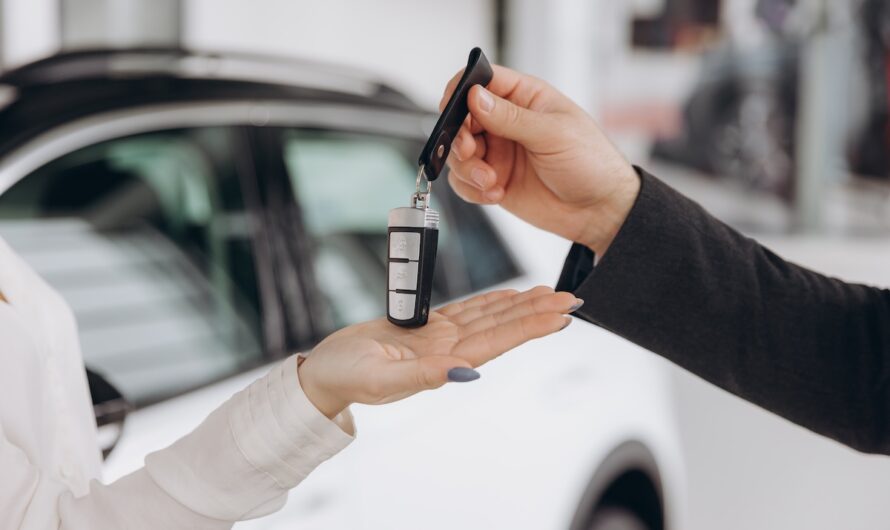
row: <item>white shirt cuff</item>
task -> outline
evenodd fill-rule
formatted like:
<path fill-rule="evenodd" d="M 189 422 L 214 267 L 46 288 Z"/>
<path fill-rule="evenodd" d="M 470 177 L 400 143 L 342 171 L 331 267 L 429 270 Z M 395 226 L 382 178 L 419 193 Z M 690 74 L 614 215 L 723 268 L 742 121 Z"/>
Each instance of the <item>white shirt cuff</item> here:
<path fill-rule="evenodd" d="M 325 416 L 309 401 L 299 384 L 296 356 L 292 356 L 274 368 L 266 377 L 255 382 L 247 388 L 248 398 L 235 409 L 230 419 L 236 442 L 246 458 L 258 469 L 272 476 L 282 488 L 289 489 L 295 486 L 319 464 L 347 446 L 354 439 L 336 423 Z"/>
<path fill-rule="evenodd" d="M 354 438 L 354 425 L 348 410 L 332 421 L 318 411 L 304 394 L 299 382 L 295 355 L 277 365 L 266 375 L 235 395 L 215 411 L 191 433 L 167 448 L 149 455 L 146 460 L 146 471 L 159 486 L 184 505 L 205 516 L 234 521 L 266 514 L 281 507 L 288 490 L 300 483 L 315 467 L 347 446 Z"/>

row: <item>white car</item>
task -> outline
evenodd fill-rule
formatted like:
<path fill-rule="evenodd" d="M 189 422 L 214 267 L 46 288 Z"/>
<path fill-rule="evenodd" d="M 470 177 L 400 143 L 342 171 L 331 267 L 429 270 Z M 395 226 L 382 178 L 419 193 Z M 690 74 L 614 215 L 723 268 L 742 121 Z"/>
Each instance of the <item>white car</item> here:
<path fill-rule="evenodd" d="M 393 89 L 367 75 L 322 65 L 158 50 L 66 53 L 0 76 L 8 96 L 0 115 L 0 234 L 71 303 L 78 318 L 106 458 L 105 479 L 110 481 L 142 465 L 144 456 L 190 431 L 213 409 L 288 353 L 305 350 L 337 327 L 382 315 L 385 302 L 385 230 L 388 209 L 407 204 L 414 185 L 415 159 L 435 117 Z M 526 345 L 483 368 L 480 382 L 446 387 L 394 405 L 353 408 L 359 435 L 353 445 L 319 468 L 294 491 L 280 513 L 238 526 L 259 529 L 655 529 L 683 527 L 684 478 L 667 363 L 598 328 L 578 320 L 564 332 Z M 568 245 L 501 212 L 463 203 L 437 181 L 432 200 L 443 216 L 433 302 L 442 303 L 486 289 L 554 284 Z"/>

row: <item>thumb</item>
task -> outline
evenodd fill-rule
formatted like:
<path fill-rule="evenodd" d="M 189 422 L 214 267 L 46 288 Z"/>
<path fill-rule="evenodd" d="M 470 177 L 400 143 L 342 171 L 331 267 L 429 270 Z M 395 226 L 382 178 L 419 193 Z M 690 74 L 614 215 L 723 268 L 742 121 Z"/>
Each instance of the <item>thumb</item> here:
<path fill-rule="evenodd" d="M 450 380 L 459 381 L 469 381 L 479 377 L 467 361 L 456 357 L 439 355 L 434 355 L 412 359 L 395 361 L 387 372 L 383 386 L 387 389 L 387 393 L 392 395 L 411 394 L 440 387 Z"/>
<path fill-rule="evenodd" d="M 473 86 L 468 97 L 468 106 L 474 119 L 487 131 L 499 136 L 516 141 L 528 147 L 532 147 L 551 136 L 552 118 L 540 112 L 530 110 L 498 96 L 480 85 Z"/>

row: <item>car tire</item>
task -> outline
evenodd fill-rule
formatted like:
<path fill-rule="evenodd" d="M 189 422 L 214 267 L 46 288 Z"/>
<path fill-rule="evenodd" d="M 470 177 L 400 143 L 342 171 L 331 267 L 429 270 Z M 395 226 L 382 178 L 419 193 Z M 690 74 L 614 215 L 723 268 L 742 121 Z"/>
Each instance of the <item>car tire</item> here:
<path fill-rule="evenodd" d="M 598 509 L 591 520 L 588 530 L 653 530 L 636 513 L 624 507 L 616 506 L 610 506 Z"/>

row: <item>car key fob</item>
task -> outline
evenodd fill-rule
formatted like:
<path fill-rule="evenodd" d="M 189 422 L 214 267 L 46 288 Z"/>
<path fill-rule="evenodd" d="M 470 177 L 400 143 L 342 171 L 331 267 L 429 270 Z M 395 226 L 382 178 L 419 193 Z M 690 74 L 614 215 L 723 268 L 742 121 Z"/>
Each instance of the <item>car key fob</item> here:
<path fill-rule="evenodd" d="M 428 319 L 438 240 L 438 212 L 429 208 L 420 209 L 412 206 L 393 209 L 389 214 L 388 239 L 388 286 L 387 315 L 391 323 L 406 327 L 415 327 L 425 325 Z"/>
<path fill-rule="evenodd" d="M 475 84 L 488 85 L 493 75 L 491 67 L 480 48 L 474 48 L 470 54 L 467 66 L 455 90 L 438 120 L 419 158 L 419 168 L 416 181 L 416 190 L 411 199 L 411 206 L 396 208 L 390 211 L 388 220 L 387 293 L 387 319 L 394 324 L 405 327 L 420 327 L 428 322 L 437 250 L 439 218 L 438 212 L 430 208 L 432 182 L 438 177 L 444 167 L 452 142 L 468 114 L 467 97 L 470 88 Z"/>

